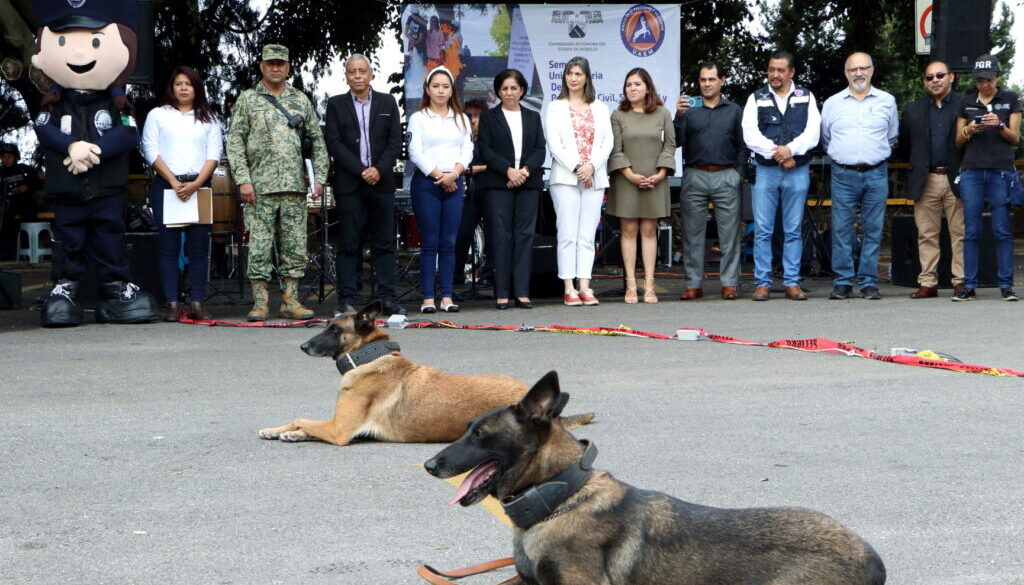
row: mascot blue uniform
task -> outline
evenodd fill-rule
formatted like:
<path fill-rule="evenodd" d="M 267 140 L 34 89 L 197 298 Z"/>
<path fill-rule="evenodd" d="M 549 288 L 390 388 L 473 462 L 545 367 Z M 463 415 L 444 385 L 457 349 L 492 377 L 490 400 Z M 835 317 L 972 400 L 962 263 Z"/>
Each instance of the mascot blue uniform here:
<path fill-rule="evenodd" d="M 129 152 L 138 147 L 139 135 L 122 87 L 135 65 L 137 10 L 135 0 L 36 0 L 32 5 L 40 28 L 37 32 L 38 53 L 32 58 L 33 64 L 57 84 L 43 99 L 41 111 L 34 128 L 45 155 L 46 175 L 44 193 L 54 201 L 55 215 L 53 224 L 56 238 L 63 244 L 67 261 L 63 276 L 45 299 L 40 321 L 44 327 L 79 326 L 83 313 L 76 300 L 79 281 L 87 271 L 86 258 L 94 260 L 103 299 L 96 309 L 97 322 L 126 323 L 148 322 L 158 318 L 156 299 L 131 282 L 124 246 L 125 210 Z"/>

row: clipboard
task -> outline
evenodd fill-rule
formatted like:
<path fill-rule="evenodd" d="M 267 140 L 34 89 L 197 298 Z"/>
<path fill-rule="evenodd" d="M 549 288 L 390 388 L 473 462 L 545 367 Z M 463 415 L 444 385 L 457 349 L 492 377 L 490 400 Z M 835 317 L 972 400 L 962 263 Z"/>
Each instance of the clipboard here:
<path fill-rule="evenodd" d="M 163 214 L 164 224 L 169 227 L 182 227 L 188 225 L 211 225 L 213 221 L 213 195 L 211 187 L 198 188 L 194 196 L 183 202 L 178 197 L 173 189 L 164 189 Z"/>

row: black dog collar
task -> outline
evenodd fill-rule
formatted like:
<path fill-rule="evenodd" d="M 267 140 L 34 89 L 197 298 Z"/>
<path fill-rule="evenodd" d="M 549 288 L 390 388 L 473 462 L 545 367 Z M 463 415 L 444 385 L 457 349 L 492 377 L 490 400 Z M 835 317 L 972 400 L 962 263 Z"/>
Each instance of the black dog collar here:
<path fill-rule="evenodd" d="M 580 459 L 573 465 L 553 476 L 544 482 L 530 487 L 519 495 L 504 501 L 502 505 L 505 513 L 517 527 L 524 529 L 549 518 L 557 507 L 579 490 L 592 474 L 592 464 L 597 455 L 597 448 L 587 440 L 582 440 L 585 450 Z"/>
<path fill-rule="evenodd" d="M 378 340 L 363 346 L 351 352 L 341 355 L 336 361 L 337 368 L 342 375 L 353 369 L 396 351 L 400 351 L 400 347 L 398 343 L 390 340 Z"/>

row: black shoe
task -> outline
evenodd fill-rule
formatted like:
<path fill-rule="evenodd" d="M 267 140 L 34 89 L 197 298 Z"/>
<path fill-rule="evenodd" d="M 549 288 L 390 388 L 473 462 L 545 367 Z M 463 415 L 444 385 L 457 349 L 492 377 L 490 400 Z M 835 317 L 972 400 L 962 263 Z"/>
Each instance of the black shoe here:
<path fill-rule="evenodd" d="M 496 302 L 494 307 L 498 310 L 507 310 L 511 304 L 507 301 L 503 302 Z"/>
<path fill-rule="evenodd" d="M 953 296 L 951 300 L 955 302 L 966 301 L 972 301 L 976 299 L 976 294 L 974 289 L 963 288 Z"/>
<path fill-rule="evenodd" d="M 1018 301 L 1018 297 L 1010 287 L 1000 289 L 1001 291 L 1002 297 L 1004 301 Z"/>
<path fill-rule="evenodd" d="M 850 299 L 852 292 L 852 286 L 848 285 L 836 285 L 833 289 L 828 298 L 831 300 L 841 300 Z"/>
<path fill-rule="evenodd" d="M 334 318 L 338 318 L 347 314 L 354 314 L 357 312 L 351 300 L 347 298 L 339 298 L 338 302 L 338 306 L 334 313 Z"/>
<path fill-rule="evenodd" d="M 420 312 L 424 314 L 431 314 L 436 313 L 437 309 L 435 305 L 421 305 Z"/>
<path fill-rule="evenodd" d="M 880 300 L 882 297 L 878 288 L 874 286 L 870 285 L 862 288 L 860 292 L 861 297 L 867 300 Z"/>
<path fill-rule="evenodd" d="M 76 299 L 78 287 L 78 282 L 63 279 L 56 284 L 47 297 L 45 297 L 40 315 L 42 327 L 72 327 L 82 324 L 82 310 Z"/>
<path fill-rule="evenodd" d="M 112 281 L 101 284 L 101 292 L 107 298 L 97 305 L 95 316 L 97 322 L 106 323 L 128 324 L 133 323 L 145 323 L 156 320 L 160 317 L 155 298 L 149 293 L 140 289 L 137 285 L 124 281 Z"/>
<path fill-rule="evenodd" d="M 532 301 L 523 301 L 518 298 L 514 299 L 514 303 L 517 308 L 528 309 L 532 309 L 534 306 Z"/>
<path fill-rule="evenodd" d="M 446 305 L 442 304 L 439 305 L 439 310 L 450 313 L 460 312 L 460 306 L 454 303 Z"/>
<path fill-rule="evenodd" d="M 393 315 L 406 315 L 407 311 L 402 307 L 393 299 L 388 299 L 386 300 L 382 300 L 382 315 L 386 317 Z"/>

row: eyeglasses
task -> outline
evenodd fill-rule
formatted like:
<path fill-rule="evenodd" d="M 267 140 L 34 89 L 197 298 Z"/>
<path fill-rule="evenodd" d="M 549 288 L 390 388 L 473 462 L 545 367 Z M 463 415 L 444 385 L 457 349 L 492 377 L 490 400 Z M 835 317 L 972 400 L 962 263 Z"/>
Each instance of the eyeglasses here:
<path fill-rule="evenodd" d="M 943 80 L 949 73 L 947 72 L 939 72 L 941 73 L 929 74 L 925 75 L 923 79 L 927 82 L 931 82 L 934 79 Z"/>
<path fill-rule="evenodd" d="M 860 67 L 855 67 L 847 68 L 845 72 L 852 73 L 863 73 L 867 72 L 873 68 L 873 66 L 862 66 Z"/>

